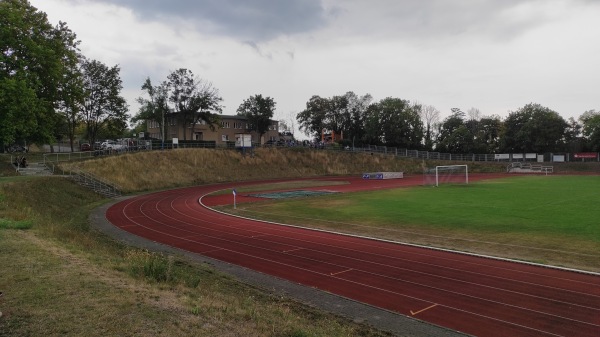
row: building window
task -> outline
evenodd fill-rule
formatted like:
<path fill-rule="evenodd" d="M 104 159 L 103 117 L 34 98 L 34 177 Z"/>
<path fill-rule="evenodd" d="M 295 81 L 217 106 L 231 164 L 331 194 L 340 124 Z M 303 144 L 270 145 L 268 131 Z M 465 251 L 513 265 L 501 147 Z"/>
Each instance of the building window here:
<path fill-rule="evenodd" d="M 230 123 L 228 122 L 221 122 L 221 128 L 230 128 Z"/>
<path fill-rule="evenodd" d="M 223 142 L 229 141 L 228 140 L 228 135 L 222 135 L 222 137 L 221 137 Z"/>

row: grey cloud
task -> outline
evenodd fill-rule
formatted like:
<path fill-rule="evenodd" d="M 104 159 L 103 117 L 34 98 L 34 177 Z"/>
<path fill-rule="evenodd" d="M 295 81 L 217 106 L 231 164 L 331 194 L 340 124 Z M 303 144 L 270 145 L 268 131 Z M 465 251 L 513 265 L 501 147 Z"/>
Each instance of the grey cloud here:
<path fill-rule="evenodd" d="M 369 1 L 357 0 L 348 0 L 344 1 L 336 1 L 337 7 L 335 18 L 341 20 L 352 20 L 357 23 L 350 28 L 350 34 L 380 36 L 393 36 L 401 38 L 426 39 L 435 39 L 443 37 L 467 35 L 472 36 L 484 36 L 490 39 L 498 40 L 511 39 L 534 27 L 544 24 L 554 19 L 549 17 L 542 11 L 530 11 L 527 17 L 519 16 L 520 10 L 526 8 L 533 9 L 554 6 L 557 2 L 550 1 L 528 0 L 482 0 L 478 1 L 466 0 L 373 0 Z M 571 0 L 568 6 L 597 6 L 598 2 L 587 0 Z"/>
<path fill-rule="evenodd" d="M 194 24 L 197 29 L 202 32 L 229 36 L 244 41 L 250 40 L 260 42 L 267 41 L 278 36 L 307 32 L 322 27 L 326 22 L 326 13 L 319 0 L 185 0 L 90 0 L 96 2 L 111 3 L 123 7 L 130 8 L 141 20 L 158 21 L 176 26 L 181 21 Z"/>
<path fill-rule="evenodd" d="M 258 54 L 262 57 L 264 57 L 271 60 L 273 59 L 273 57 L 271 53 L 265 53 L 257 43 L 252 41 L 244 41 L 243 43 L 251 48 Z"/>

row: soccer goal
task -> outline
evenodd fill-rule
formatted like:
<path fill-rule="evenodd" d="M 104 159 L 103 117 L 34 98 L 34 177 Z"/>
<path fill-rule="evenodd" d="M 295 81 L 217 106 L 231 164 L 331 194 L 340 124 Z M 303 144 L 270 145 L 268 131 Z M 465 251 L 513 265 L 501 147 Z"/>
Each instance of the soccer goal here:
<path fill-rule="evenodd" d="M 430 169 L 425 172 L 425 185 L 431 185 L 438 186 L 441 184 L 469 184 L 468 169 L 468 165 L 448 165 L 446 166 L 436 166 L 435 169 Z"/>

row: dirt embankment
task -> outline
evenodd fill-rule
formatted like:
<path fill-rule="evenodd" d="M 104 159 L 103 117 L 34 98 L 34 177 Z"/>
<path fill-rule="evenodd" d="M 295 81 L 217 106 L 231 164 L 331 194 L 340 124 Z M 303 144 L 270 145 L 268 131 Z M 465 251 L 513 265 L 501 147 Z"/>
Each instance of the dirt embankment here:
<path fill-rule="evenodd" d="M 285 149 L 274 149 L 263 148 L 254 150 L 252 154 L 243 155 L 236 150 L 185 149 L 132 153 L 111 157 L 100 158 L 78 163 L 72 163 L 64 165 L 66 169 L 77 166 L 86 171 L 115 183 L 127 193 L 224 182 L 337 175 L 346 175 L 361 174 L 365 172 L 403 172 L 407 174 L 422 174 L 424 169 L 441 165 L 448 165 L 448 162 L 401 158 L 383 154 L 357 153 L 348 151 L 336 152 L 297 148 Z M 468 163 L 470 172 L 505 172 L 505 164 L 470 162 Z"/>

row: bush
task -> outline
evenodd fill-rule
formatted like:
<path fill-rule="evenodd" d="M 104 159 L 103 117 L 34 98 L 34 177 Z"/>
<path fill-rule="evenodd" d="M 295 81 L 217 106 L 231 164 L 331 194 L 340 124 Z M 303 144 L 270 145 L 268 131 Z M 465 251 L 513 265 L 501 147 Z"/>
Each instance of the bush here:
<path fill-rule="evenodd" d="M 128 270 L 132 276 L 152 280 L 158 283 L 174 281 L 172 273 L 173 267 L 173 259 L 171 256 L 167 257 L 161 254 L 150 252 L 146 250 L 130 250 L 126 252 L 125 260 L 128 264 Z"/>

